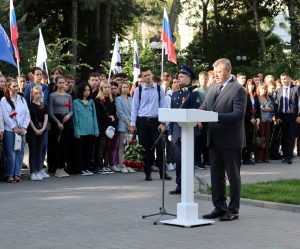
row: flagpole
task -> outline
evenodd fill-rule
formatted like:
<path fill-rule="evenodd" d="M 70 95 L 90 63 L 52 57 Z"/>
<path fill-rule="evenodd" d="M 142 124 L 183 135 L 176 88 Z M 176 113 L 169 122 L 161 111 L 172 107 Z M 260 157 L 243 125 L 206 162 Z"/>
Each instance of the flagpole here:
<path fill-rule="evenodd" d="M 111 73 L 112 69 L 111 71 L 111 68 L 110 68 L 108 80 L 108 83 L 110 83 Z"/>
<path fill-rule="evenodd" d="M 18 76 L 19 78 L 21 74 L 20 73 L 20 67 L 18 59 L 17 62 L 17 68 L 18 72 Z"/>
<path fill-rule="evenodd" d="M 162 42 L 162 53 L 161 68 L 161 81 L 163 79 L 164 65 L 164 42 Z"/>
<path fill-rule="evenodd" d="M 46 72 L 48 76 L 48 84 L 50 84 L 50 80 L 49 76 L 48 69 L 46 61 L 45 62 L 44 61 L 45 65 Z"/>

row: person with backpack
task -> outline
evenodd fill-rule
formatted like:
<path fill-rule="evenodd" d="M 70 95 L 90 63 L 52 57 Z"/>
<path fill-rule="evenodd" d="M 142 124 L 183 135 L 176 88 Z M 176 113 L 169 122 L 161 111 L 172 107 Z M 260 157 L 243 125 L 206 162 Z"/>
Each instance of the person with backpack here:
<path fill-rule="evenodd" d="M 154 163 L 154 151 L 152 148 L 156 141 L 157 166 L 159 167 L 160 178 L 163 179 L 163 177 L 167 180 L 173 179 L 166 172 L 164 177 L 163 174 L 163 144 L 161 139 L 157 140 L 161 132 L 165 132 L 165 124 L 159 122 L 158 117 L 158 109 L 165 107 L 165 94 L 163 89 L 157 84 L 153 82 L 153 74 L 149 68 L 143 68 L 141 71 L 143 82 L 134 92 L 131 112 L 130 132 L 135 133 L 137 130 L 140 144 L 144 147 L 145 151 L 145 162 L 144 171 L 146 176 L 145 181 L 152 181 L 151 172 L 151 167 Z"/>

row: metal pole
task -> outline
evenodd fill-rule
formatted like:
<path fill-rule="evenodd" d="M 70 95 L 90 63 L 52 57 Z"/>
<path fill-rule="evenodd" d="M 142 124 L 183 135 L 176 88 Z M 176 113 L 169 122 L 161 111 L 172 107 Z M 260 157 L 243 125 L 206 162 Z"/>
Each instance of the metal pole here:
<path fill-rule="evenodd" d="M 162 42 L 162 51 L 161 66 L 161 81 L 163 77 L 164 67 L 164 42 Z"/>

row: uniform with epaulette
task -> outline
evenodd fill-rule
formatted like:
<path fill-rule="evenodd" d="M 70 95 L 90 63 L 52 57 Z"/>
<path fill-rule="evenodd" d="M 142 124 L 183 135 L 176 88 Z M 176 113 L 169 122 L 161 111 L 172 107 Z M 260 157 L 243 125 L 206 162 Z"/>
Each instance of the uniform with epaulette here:
<path fill-rule="evenodd" d="M 178 109 L 199 109 L 203 101 L 198 91 L 194 91 L 191 84 L 191 80 L 194 78 L 194 74 L 191 69 L 186 66 L 181 66 L 180 70 L 177 75 L 177 78 L 180 80 L 178 76 L 181 74 L 187 75 L 190 78 L 189 83 L 183 86 L 177 91 L 172 94 L 171 103 L 171 108 Z M 176 189 L 170 192 L 170 194 L 181 194 L 181 127 L 176 123 L 171 122 L 170 125 L 170 132 L 174 148 L 174 160 L 176 164 L 176 181 L 177 185 Z M 194 132 L 200 132 L 196 127 Z"/>

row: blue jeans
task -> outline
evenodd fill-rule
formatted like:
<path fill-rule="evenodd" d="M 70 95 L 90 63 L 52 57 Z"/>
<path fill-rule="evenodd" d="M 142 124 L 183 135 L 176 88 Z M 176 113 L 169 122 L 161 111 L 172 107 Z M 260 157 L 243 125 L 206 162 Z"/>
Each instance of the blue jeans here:
<path fill-rule="evenodd" d="M 21 171 L 24 154 L 24 141 L 22 144 L 21 150 L 16 151 L 14 148 L 15 134 L 14 132 L 6 131 L 5 129 L 4 134 L 4 150 L 6 155 L 7 161 L 6 167 L 5 170 L 5 175 L 8 176 L 21 176 Z"/>

